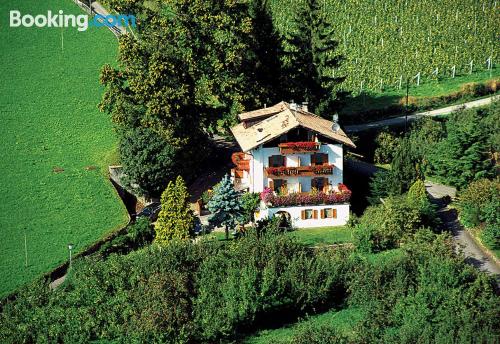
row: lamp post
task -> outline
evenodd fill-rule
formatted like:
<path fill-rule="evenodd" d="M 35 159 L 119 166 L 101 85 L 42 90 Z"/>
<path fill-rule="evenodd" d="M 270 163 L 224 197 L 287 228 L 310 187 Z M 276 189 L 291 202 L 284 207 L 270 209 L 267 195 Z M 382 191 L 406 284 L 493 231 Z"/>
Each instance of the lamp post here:
<path fill-rule="evenodd" d="M 69 268 L 71 268 L 72 260 L 72 250 L 74 247 L 75 246 L 71 243 L 68 244 L 69 254 Z"/>

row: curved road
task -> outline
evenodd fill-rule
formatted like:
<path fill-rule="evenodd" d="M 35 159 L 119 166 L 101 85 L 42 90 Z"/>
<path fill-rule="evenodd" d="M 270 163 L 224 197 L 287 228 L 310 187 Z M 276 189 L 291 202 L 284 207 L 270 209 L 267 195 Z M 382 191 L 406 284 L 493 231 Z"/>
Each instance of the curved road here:
<path fill-rule="evenodd" d="M 421 117 L 428 116 L 433 117 L 435 116 L 446 115 L 458 110 L 474 108 L 488 105 L 497 100 L 500 100 L 500 95 L 496 95 L 490 97 L 469 102 L 429 111 L 422 112 L 408 115 L 408 123 Z M 401 126 L 405 124 L 405 115 L 378 121 L 357 125 L 344 126 L 345 132 L 354 133 L 371 129 L 376 129 L 393 126 Z"/>

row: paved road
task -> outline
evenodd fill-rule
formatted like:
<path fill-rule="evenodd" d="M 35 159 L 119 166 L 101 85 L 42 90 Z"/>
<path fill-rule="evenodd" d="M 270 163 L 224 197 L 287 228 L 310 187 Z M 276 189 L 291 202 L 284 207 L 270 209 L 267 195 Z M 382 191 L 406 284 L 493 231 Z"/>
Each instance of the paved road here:
<path fill-rule="evenodd" d="M 408 115 L 408 121 L 411 122 L 421 117 L 428 116 L 433 117 L 435 116 L 446 115 L 458 110 L 467 109 L 489 105 L 491 103 L 496 100 L 500 100 L 500 95 L 496 95 L 491 97 L 469 102 L 462 104 L 450 106 L 434 110 Z M 396 117 L 364 124 L 345 126 L 345 132 L 354 133 L 367 130 L 393 126 L 402 126 L 405 122 L 405 116 Z"/>
<path fill-rule="evenodd" d="M 455 188 L 426 181 L 426 189 L 435 203 L 441 206 L 438 213 L 443 222 L 443 225 L 450 230 L 457 245 L 457 249 L 462 250 L 468 263 L 479 269 L 495 276 L 498 285 L 500 286 L 500 268 L 477 244 L 471 236 L 469 232 L 463 228 L 458 219 L 457 211 L 448 207 L 447 204 L 441 201 L 443 197 L 448 196 L 453 199 L 457 193 Z"/>

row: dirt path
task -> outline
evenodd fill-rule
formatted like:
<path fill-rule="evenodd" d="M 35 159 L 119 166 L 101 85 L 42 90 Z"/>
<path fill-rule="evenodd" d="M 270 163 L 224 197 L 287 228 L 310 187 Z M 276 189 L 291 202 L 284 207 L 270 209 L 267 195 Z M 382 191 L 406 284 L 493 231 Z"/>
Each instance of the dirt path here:
<path fill-rule="evenodd" d="M 427 116 L 433 117 L 442 115 L 446 115 L 458 110 L 474 108 L 488 105 L 496 100 L 500 100 L 500 95 L 496 95 L 490 97 L 456 105 L 446 107 L 430 111 L 427 111 L 419 113 L 415 113 L 408 115 L 408 123 L 422 117 Z M 401 126 L 405 124 L 405 115 L 378 121 L 357 125 L 345 126 L 345 131 L 349 133 L 354 133 L 372 129 L 377 129 L 385 127 L 397 126 Z"/>

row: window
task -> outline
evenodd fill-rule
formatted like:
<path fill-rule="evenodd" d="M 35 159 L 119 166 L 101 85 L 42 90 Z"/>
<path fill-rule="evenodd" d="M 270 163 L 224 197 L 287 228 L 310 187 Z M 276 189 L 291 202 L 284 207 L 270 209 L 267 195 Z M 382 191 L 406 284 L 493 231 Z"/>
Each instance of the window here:
<path fill-rule="evenodd" d="M 280 155 L 273 155 L 269 157 L 269 167 L 277 167 L 286 166 L 286 159 L 284 156 Z"/>
<path fill-rule="evenodd" d="M 322 212 L 321 217 L 324 218 L 337 218 L 337 209 L 331 208 L 326 208 L 328 209 L 323 209 Z"/>
<path fill-rule="evenodd" d="M 273 191 L 286 194 L 287 182 L 286 180 L 282 179 L 274 179 L 269 182 L 269 186 Z"/>
<path fill-rule="evenodd" d="M 308 209 L 306 210 L 305 211 L 305 219 L 312 219 L 313 217 L 313 211 L 312 209 Z"/>
<path fill-rule="evenodd" d="M 311 188 L 314 188 L 318 190 L 319 191 L 325 191 L 328 185 L 328 178 L 312 178 L 311 181 Z"/>
<path fill-rule="evenodd" d="M 316 210 L 310 209 L 306 209 L 301 211 L 301 219 L 304 220 L 313 219 L 317 219 L 318 217 L 318 211 Z"/>
<path fill-rule="evenodd" d="M 280 143 L 284 143 L 288 141 L 288 136 L 287 134 L 283 134 L 282 136 L 281 134 L 279 141 L 280 139 Z"/>
<path fill-rule="evenodd" d="M 315 153 L 311 155 L 311 165 L 323 165 L 328 164 L 328 154 L 324 153 Z"/>

